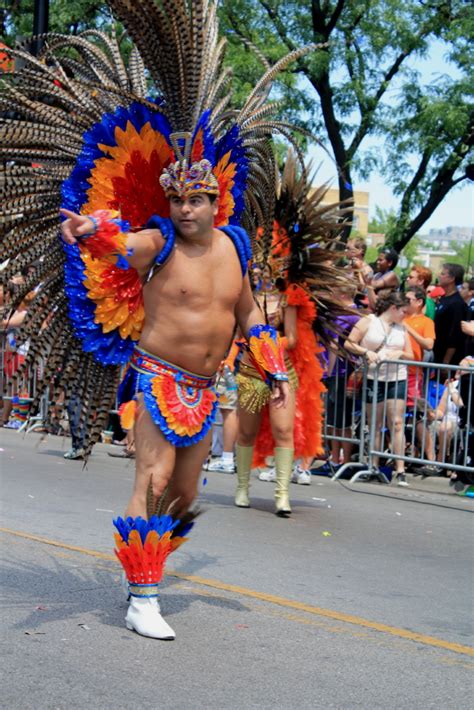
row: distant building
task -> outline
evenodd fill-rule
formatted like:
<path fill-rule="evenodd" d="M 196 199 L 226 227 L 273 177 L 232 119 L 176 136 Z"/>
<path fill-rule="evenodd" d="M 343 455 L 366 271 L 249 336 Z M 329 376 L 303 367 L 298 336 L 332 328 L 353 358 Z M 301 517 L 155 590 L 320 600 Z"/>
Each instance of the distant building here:
<path fill-rule="evenodd" d="M 361 236 L 366 237 L 368 232 L 369 210 L 369 192 L 354 190 L 354 206 L 353 229 L 357 231 Z M 323 205 L 329 205 L 339 202 L 339 190 L 336 188 L 329 188 L 326 193 L 321 203 Z M 315 186 L 315 190 L 319 188 L 319 186 Z"/>
<path fill-rule="evenodd" d="M 368 233 L 366 236 L 366 240 L 367 246 L 376 248 L 376 250 L 385 245 L 385 233 Z"/>
<path fill-rule="evenodd" d="M 441 229 L 430 229 L 428 235 L 422 237 L 426 244 L 427 249 L 437 251 L 450 250 L 456 247 L 461 247 L 468 243 L 474 239 L 474 228 L 468 227 L 451 226 Z"/>
<path fill-rule="evenodd" d="M 416 263 L 417 263 L 431 269 L 435 274 L 439 272 L 443 264 L 450 261 L 450 257 L 454 256 L 456 252 L 449 249 L 437 250 L 421 247 L 417 250 Z"/>

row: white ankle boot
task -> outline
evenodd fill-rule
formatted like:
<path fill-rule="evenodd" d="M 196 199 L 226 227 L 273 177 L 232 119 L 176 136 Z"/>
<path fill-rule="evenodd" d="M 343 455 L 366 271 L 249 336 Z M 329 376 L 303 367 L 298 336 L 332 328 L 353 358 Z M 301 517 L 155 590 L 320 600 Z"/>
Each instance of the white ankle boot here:
<path fill-rule="evenodd" d="M 125 572 L 122 572 L 120 580 L 121 582 L 121 587 L 126 598 L 126 601 L 130 601 L 132 598 L 130 591 L 129 583 L 125 574 Z M 160 605 L 158 601 L 158 599 L 156 599 L 156 605 L 159 613 L 161 613 Z"/>
<path fill-rule="evenodd" d="M 132 597 L 125 619 L 126 627 L 130 630 L 134 630 L 139 634 L 147 637 L 165 640 L 174 640 L 176 635 L 172 628 L 170 627 L 160 614 L 158 602 L 156 597 L 147 598 Z"/>

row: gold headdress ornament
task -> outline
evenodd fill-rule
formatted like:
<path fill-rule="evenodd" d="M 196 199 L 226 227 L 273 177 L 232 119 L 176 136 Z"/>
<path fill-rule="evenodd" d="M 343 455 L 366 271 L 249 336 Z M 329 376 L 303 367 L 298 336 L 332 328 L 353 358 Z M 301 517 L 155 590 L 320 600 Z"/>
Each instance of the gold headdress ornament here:
<path fill-rule="evenodd" d="M 193 194 L 202 193 L 210 195 L 219 195 L 219 187 L 217 179 L 212 171 L 212 166 L 209 160 L 203 159 L 195 162 L 189 167 L 192 144 L 192 135 L 188 132 L 178 132 L 170 135 L 170 141 L 178 160 L 164 169 L 159 181 L 167 197 L 178 195 L 183 198 Z"/>

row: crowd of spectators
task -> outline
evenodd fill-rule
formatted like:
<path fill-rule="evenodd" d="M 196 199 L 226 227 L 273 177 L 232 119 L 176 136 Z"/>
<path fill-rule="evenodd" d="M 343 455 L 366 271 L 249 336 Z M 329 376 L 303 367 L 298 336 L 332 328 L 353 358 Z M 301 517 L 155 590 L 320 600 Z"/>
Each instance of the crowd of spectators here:
<path fill-rule="evenodd" d="M 424 468 L 425 475 L 439 475 L 446 472 L 436 464 L 444 460 L 451 447 L 456 423 L 462 419 L 462 389 L 466 398 L 466 384 L 441 367 L 467 362 L 471 366 L 474 361 L 464 359 L 474 356 L 474 278 L 466 279 L 463 266 L 447 262 L 435 276 L 429 268 L 416 264 L 411 265 L 402 284 L 397 268 L 399 256 L 392 248 L 382 248 L 374 264 L 366 262 L 366 242 L 357 236 L 347 242 L 345 268 L 348 275 L 348 286 L 334 294 L 338 301 L 353 309 L 353 315 L 337 319 L 334 333 L 329 334 L 335 345 L 327 350 L 326 363 L 328 456 L 333 466 L 350 462 L 354 449 L 353 401 L 347 397 L 346 389 L 350 375 L 365 359 L 370 367 L 366 392 L 369 421 L 376 407 L 377 438 L 383 428 L 385 417 L 391 450 L 395 454 L 402 452 L 406 446 L 403 430 L 405 417 L 410 414 L 416 434 L 417 455 L 429 462 Z M 0 293 L 2 366 L 1 371 L 3 400 L 0 424 L 10 428 L 19 428 L 24 424 L 31 396 L 26 387 L 14 384 L 14 377 L 23 363 L 29 343 L 17 343 L 16 332 L 23 322 L 37 292 L 31 292 L 19 303 L 15 297 L 30 271 L 17 274 Z M 64 454 L 67 459 L 83 459 L 83 435 L 80 425 L 81 402 L 77 394 L 62 392 L 56 403 L 64 414 L 55 418 L 67 423 L 63 427 L 71 437 L 73 446 Z M 432 362 L 441 374 L 442 381 L 429 408 L 426 404 L 426 370 L 415 366 L 387 366 L 378 373 L 378 388 L 374 390 L 372 372 L 376 361 L 406 359 L 418 362 Z M 119 456 L 126 458 L 134 456 L 133 438 L 120 429 L 117 416 L 111 413 L 112 442 L 126 445 Z M 399 484 L 405 485 L 405 462 L 395 459 L 394 464 Z M 233 453 L 227 453 L 229 470 L 234 470 Z M 261 275 L 253 273 L 257 289 Z M 345 346 L 348 357 L 340 355 Z"/>
<path fill-rule="evenodd" d="M 413 264 L 409 269 L 403 284 L 395 270 L 400 256 L 390 248 L 382 248 L 375 263 L 366 265 L 364 261 L 365 249 L 361 239 L 349 241 L 346 252 L 348 273 L 356 277 L 360 292 L 355 300 L 362 317 L 346 337 L 345 346 L 350 356 L 359 358 L 352 366 L 365 359 L 368 364 L 368 382 L 366 387 L 368 424 L 372 422 L 372 408 L 376 406 L 375 445 L 379 449 L 381 433 L 385 428 L 391 450 L 396 456 L 406 450 L 403 430 L 409 416 L 415 433 L 416 456 L 429 461 L 419 469 L 425 475 L 450 475 L 448 471 L 436 464 L 456 459 L 456 452 L 452 448 L 454 421 L 459 420 L 464 401 L 459 393 L 459 375 L 441 366 L 465 364 L 472 368 L 474 361 L 474 279 L 464 280 L 464 267 L 453 263 L 444 263 L 435 277 L 427 267 Z M 377 361 L 397 359 L 433 363 L 432 371 L 413 365 L 379 366 L 378 389 L 374 393 L 371 373 Z M 346 449 L 341 457 L 341 444 L 332 440 L 330 446 L 333 465 L 348 462 Z M 335 418 L 330 424 L 337 435 L 345 436 L 341 429 L 337 429 L 338 418 L 331 405 L 333 383 L 328 377 L 329 400 L 328 415 Z M 393 463 L 399 485 L 406 485 L 404 462 L 395 458 Z M 346 433 L 354 424 L 346 417 L 353 409 L 345 402 Z M 429 390 L 434 397 L 429 404 L 425 398 Z M 469 380 L 471 391 L 474 384 L 472 376 Z M 474 395 L 467 392 L 471 402 Z"/>

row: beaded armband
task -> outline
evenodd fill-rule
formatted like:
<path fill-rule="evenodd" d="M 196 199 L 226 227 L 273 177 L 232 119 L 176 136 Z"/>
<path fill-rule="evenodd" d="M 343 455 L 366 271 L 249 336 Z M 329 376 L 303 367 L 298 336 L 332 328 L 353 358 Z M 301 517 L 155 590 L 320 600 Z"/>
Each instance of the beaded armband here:
<path fill-rule="evenodd" d="M 105 257 L 114 256 L 116 259 L 116 265 L 123 269 L 127 269 L 129 265 L 126 257 L 131 255 L 127 250 L 126 243 L 129 227 L 128 222 L 118 219 L 118 213 L 106 210 L 99 210 L 87 216 L 93 223 L 94 227 L 94 231 L 80 237 L 78 241 L 81 248 L 86 249 L 94 259 L 101 259 Z"/>
<path fill-rule="evenodd" d="M 252 363 L 265 381 L 270 384 L 275 380 L 284 381 L 288 381 L 288 377 L 284 357 L 284 349 L 282 345 L 280 336 L 274 327 L 269 325 L 257 325 L 251 327 L 248 333 L 248 349 Z"/>

